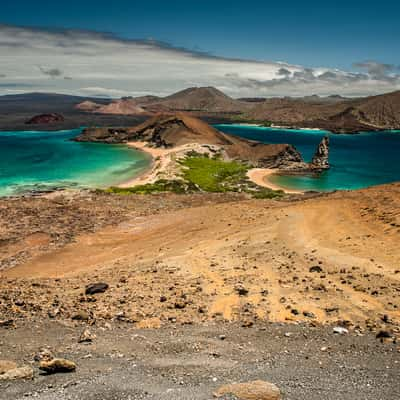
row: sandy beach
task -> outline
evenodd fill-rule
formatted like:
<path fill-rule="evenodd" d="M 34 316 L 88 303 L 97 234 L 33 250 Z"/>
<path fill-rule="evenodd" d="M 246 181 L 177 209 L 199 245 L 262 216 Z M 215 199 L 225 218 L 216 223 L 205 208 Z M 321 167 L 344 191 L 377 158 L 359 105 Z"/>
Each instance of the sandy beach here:
<path fill-rule="evenodd" d="M 293 189 L 288 189 L 272 183 L 269 179 L 272 175 L 277 173 L 278 171 L 274 169 L 255 168 L 248 170 L 247 175 L 251 181 L 260 186 L 269 188 L 273 190 L 282 190 L 287 193 L 294 194 L 303 194 L 304 191 Z"/>
<path fill-rule="evenodd" d="M 174 177 L 178 173 L 175 162 L 176 157 L 191 149 L 194 145 L 190 144 L 181 146 L 171 149 L 165 149 L 150 147 L 144 142 L 136 141 L 138 142 L 129 142 L 127 145 L 141 151 L 145 152 L 151 156 L 153 160 L 149 169 L 140 175 L 121 184 L 117 187 L 125 188 L 152 183 L 153 183 L 162 177 Z M 248 171 L 247 175 L 250 180 L 259 186 L 269 188 L 273 190 L 282 190 L 287 193 L 292 194 L 304 194 L 303 190 L 289 189 L 272 183 L 269 179 L 270 176 L 277 173 L 276 169 L 254 168 Z"/>
<path fill-rule="evenodd" d="M 165 149 L 148 147 L 146 142 L 136 141 L 138 142 L 128 142 L 127 144 L 128 146 L 144 152 L 148 154 L 152 157 L 152 162 L 148 169 L 141 174 L 129 180 L 118 185 L 118 187 L 124 188 L 131 187 L 138 185 L 143 185 L 148 183 L 152 183 L 157 180 L 157 175 L 160 171 L 164 170 L 170 159 L 168 156 L 173 150 L 169 150 Z"/>

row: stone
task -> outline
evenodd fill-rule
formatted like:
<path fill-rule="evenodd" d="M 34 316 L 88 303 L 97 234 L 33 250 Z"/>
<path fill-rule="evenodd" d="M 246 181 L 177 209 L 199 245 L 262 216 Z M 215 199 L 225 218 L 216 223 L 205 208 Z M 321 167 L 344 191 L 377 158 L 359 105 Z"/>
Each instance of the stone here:
<path fill-rule="evenodd" d="M 318 146 L 317 150 L 312 160 L 311 165 L 313 169 L 322 170 L 326 170 L 330 168 L 329 161 L 329 137 L 325 136 L 322 140 Z"/>
<path fill-rule="evenodd" d="M 89 320 L 90 316 L 89 315 L 86 311 L 82 310 L 80 310 L 72 316 L 72 320 L 81 321 L 85 321 Z"/>
<path fill-rule="evenodd" d="M 316 265 L 317 266 L 312 266 L 309 270 L 310 273 L 319 273 L 323 272 L 322 268 L 320 266 Z"/>
<path fill-rule="evenodd" d="M 0 381 L 5 380 L 29 379 L 33 379 L 33 372 L 34 372 L 32 368 L 28 366 L 22 366 L 22 367 L 11 369 L 6 372 L 2 374 L 0 374 Z"/>
<path fill-rule="evenodd" d="M 99 282 L 101 283 L 97 283 L 91 284 L 86 286 L 85 293 L 87 295 L 93 295 L 99 293 L 104 293 L 109 287 L 110 286 L 106 283 Z"/>
<path fill-rule="evenodd" d="M 76 364 L 72 361 L 60 358 L 55 358 L 49 361 L 41 361 L 39 367 L 39 369 L 49 374 L 59 373 L 63 373 L 72 372 L 76 370 Z"/>
<path fill-rule="evenodd" d="M 54 359 L 54 355 L 51 352 L 51 351 L 45 348 L 41 348 L 37 354 L 35 354 L 34 359 L 34 360 L 38 362 L 45 361 L 49 361 L 53 359 Z"/>
<path fill-rule="evenodd" d="M 379 331 L 376 335 L 376 338 L 379 339 L 388 339 L 392 337 L 392 334 L 388 331 L 383 330 Z"/>
<path fill-rule="evenodd" d="M 10 370 L 17 368 L 17 364 L 15 362 L 7 360 L 0 360 L 0 375 L 5 373 L 9 371 Z"/>
<path fill-rule="evenodd" d="M 340 327 L 334 327 L 333 330 L 334 333 L 342 335 L 350 333 L 349 332 L 346 328 Z"/>
<path fill-rule="evenodd" d="M 238 294 L 240 296 L 246 296 L 249 292 L 250 291 L 241 285 L 237 285 L 235 288 L 235 290 Z"/>
<path fill-rule="evenodd" d="M 0 320 L 0 327 L 10 327 L 14 326 L 14 321 L 11 319 L 7 319 L 9 320 Z"/>
<path fill-rule="evenodd" d="M 232 384 L 223 386 L 218 389 L 214 394 L 215 397 L 221 397 L 227 395 L 232 395 L 236 396 L 240 400 L 281 400 L 282 396 L 279 388 L 275 385 L 271 383 L 264 381 L 258 380 L 252 382 Z"/>
<path fill-rule="evenodd" d="M 89 329 L 86 328 L 81 334 L 78 341 L 79 343 L 92 342 L 96 337 L 96 335 L 92 334 Z"/>

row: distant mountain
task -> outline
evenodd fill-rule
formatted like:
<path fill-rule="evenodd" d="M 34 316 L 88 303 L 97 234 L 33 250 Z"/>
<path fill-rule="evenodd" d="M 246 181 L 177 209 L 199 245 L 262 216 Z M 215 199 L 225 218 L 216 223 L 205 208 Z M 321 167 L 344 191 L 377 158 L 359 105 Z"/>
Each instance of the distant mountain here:
<path fill-rule="evenodd" d="M 192 87 L 166 97 L 160 101 L 151 105 L 154 106 L 159 105 L 166 109 L 173 111 L 189 111 L 212 112 L 241 112 L 251 107 L 251 105 L 245 102 L 233 99 L 214 87 Z"/>
<path fill-rule="evenodd" d="M 373 130 L 400 129 L 400 91 L 369 97 L 353 99 L 338 99 L 335 95 L 335 102 L 318 101 L 314 96 L 312 102 L 301 99 L 269 99 L 262 103 L 258 103 L 253 109 L 245 113 L 246 117 L 255 120 L 267 120 L 276 124 L 296 126 L 323 128 L 335 132 L 352 132 Z"/>
<path fill-rule="evenodd" d="M 24 93 L 24 94 L 0 96 L 0 130 L 12 131 L 13 130 L 27 130 L 26 122 L 36 115 L 49 114 L 61 114 L 65 120 L 58 119 L 49 124 L 46 118 L 38 118 L 35 129 L 41 130 L 74 129 L 83 126 L 121 126 L 132 125 L 134 122 L 139 123 L 144 120 L 145 115 L 129 116 L 117 114 L 96 114 L 92 112 L 95 108 L 104 106 L 110 103 L 110 99 L 74 96 L 60 94 L 44 93 Z M 81 110 L 75 107 L 79 104 L 84 104 Z"/>
<path fill-rule="evenodd" d="M 376 96 L 349 99 L 337 95 L 322 97 L 315 95 L 299 98 L 233 99 L 214 87 L 193 87 L 162 98 L 154 96 L 130 97 L 115 100 L 41 93 L 32 93 L 8 96 L 0 96 L 0 129 L 13 128 L 35 114 L 62 113 L 66 118 L 63 127 L 74 127 L 93 125 L 100 126 L 104 125 L 125 126 L 131 123 L 131 118 L 141 119 L 158 113 L 171 114 L 181 111 L 189 112 L 194 116 L 209 120 L 263 122 L 268 121 L 275 124 L 293 127 L 309 127 L 322 128 L 335 132 L 353 132 L 371 130 L 400 129 L 400 91 Z"/>
<path fill-rule="evenodd" d="M 106 105 L 97 104 L 92 102 L 85 102 L 77 105 L 76 108 L 87 111 L 90 111 L 102 114 L 130 115 L 135 115 L 140 114 L 146 112 L 138 103 L 135 99 L 129 98 L 123 98 L 125 99 L 115 100 L 110 103 Z"/>
<path fill-rule="evenodd" d="M 136 114 L 146 112 L 154 114 L 161 112 L 168 112 L 185 111 L 207 113 L 240 113 L 245 110 L 250 109 L 252 105 L 247 102 L 233 99 L 217 89 L 212 87 L 195 87 L 183 90 L 169 96 L 162 98 L 152 96 L 148 96 L 133 98 L 125 98 L 113 101 L 109 104 L 105 106 L 95 106 L 91 103 L 88 110 L 88 103 L 78 104 L 77 108 L 81 110 L 107 114 Z"/>
<path fill-rule="evenodd" d="M 28 111 L 32 113 L 39 112 L 62 112 L 71 110 L 78 104 L 87 101 L 92 101 L 101 104 L 105 104 L 109 103 L 110 99 L 104 99 L 60 94 L 52 93 L 23 93 L 25 94 L 8 95 L 0 96 L 0 112 L 10 112 L 12 113 Z"/>

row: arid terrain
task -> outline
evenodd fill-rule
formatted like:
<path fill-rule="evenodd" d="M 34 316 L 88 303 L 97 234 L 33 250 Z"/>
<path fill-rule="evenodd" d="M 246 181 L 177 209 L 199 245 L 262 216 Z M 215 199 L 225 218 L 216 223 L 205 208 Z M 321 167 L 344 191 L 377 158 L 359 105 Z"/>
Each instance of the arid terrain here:
<path fill-rule="evenodd" d="M 20 364 L 33 363 L 33 356 L 42 346 L 77 362 L 76 373 L 46 377 L 35 374 L 34 382 L 6 383 L 0 398 L 83 398 L 122 399 L 211 399 L 213 390 L 225 383 L 256 379 L 270 380 L 281 388 L 287 399 L 336 399 L 339 392 L 342 399 L 396 399 L 400 393 L 398 364 L 400 360 L 398 341 L 400 321 L 399 301 L 400 257 L 398 246 L 400 235 L 400 184 L 395 184 L 358 191 L 308 196 L 292 195 L 280 200 L 255 200 L 239 194 L 220 194 L 124 196 L 86 192 L 55 194 L 44 197 L 0 200 L 1 265 L 0 296 L 0 358 L 11 359 Z M 78 338 L 85 326 L 98 336 L 89 344 L 78 344 Z M 92 283 L 107 283 L 104 293 L 85 294 L 85 288 Z M 332 331 L 339 327 L 345 329 L 343 336 Z"/>

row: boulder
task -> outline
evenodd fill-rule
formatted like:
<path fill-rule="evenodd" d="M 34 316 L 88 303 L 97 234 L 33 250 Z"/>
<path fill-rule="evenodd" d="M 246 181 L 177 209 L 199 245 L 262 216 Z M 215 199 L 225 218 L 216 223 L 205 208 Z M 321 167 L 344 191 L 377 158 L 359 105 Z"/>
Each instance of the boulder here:
<path fill-rule="evenodd" d="M 17 364 L 15 362 L 7 360 L 0 360 L 0 375 L 1 375 L 9 371 L 10 370 L 17 368 Z"/>
<path fill-rule="evenodd" d="M 55 358 L 49 361 L 41 361 L 39 367 L 39 369 L 49 374 L 60 373 L 72 372 L 76 370 L 76 364 L 73 362 L 65 359 L 59 358 Z"/>
<path fill-rule="evenodd" d="M 2 374 L 0 374 L 0 381 L 10 380 L 25 379 L 32 379 L 33 377 L 33 370 L 31 367 L 27 366 L 22 366 L 22 367 L 11 369 L 6 372 Z"/>
<path fill-rule="evenodd" d="M 214 394 L 215 397 L 221 397 L 227 395 L 232 395 L 236 396 L 240 400 L 278 400 L 282 399 L 281 393 L 278 387 L 275 385 L 265 381 L 257 380 L 251 382 L 243 383 L 231 384 L 220 387 Z"/>
<path fill-rule="evenodd" d="M 106 283 L 93 283 L 95 284 L 90 284 L 86 286 L 85 293 L 87 295 L 93 295 L 99 293 L 104 293 L 109 287 L 110 286 Z"/>
<path fill-rule="evenodd" d="M 78 341 L 80 342 L 78 343 L 85 343 L 92 342 L 96 337 L 96 335 L 90 332 L 90 330 L 86 328 L 81 334 Z"/>
<path fill-rule="evenodd" d="M 37 354 L 35 354 L 34 359 L 34 360 L 38 362 L 45 361 L 49 361 L 55 358 L 51 351 L 45 348 L 41 348 Z"/>
<path fill-rule="evenodd" d="M 52 113 L 50 114 L 44 114 L 36 115 L 24 123 L 29 124 L 44 124 L 59 123 L 64 122 L 64 117 L 60 114 L 56 113 Z"/>

